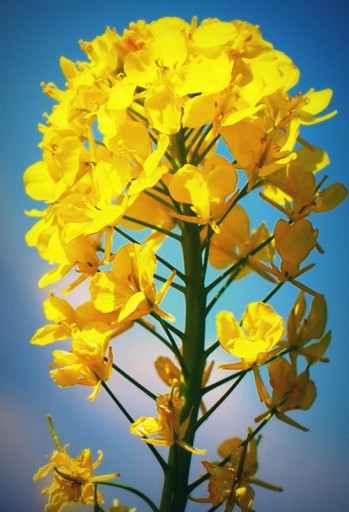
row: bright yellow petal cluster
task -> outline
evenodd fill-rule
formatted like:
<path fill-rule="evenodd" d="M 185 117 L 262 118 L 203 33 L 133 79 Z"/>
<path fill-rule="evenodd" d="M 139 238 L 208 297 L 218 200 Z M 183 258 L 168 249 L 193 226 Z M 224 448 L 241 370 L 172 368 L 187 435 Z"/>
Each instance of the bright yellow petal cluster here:
<path fill-rule="evenodd" d="M 311 124 L 322 121 L 333 116 L 335 112 L 318 117 L 314 117 L 327 107 L 331 98 L 331 91 L 327 89 L 317 92 L 311 90 L 304 95 L 299 93 L 293 98 L 287 93 L 288 85 L 285 80 L 285 84 L 280 84 L 260 101 L 264 105 L 256 116 L 243 119 L 231 126 L 222 128 L 222 136 L 229 147 L 237 162 L 237 166 L 246 171 L 251 187 L 260 178 L 268 177 L 277 171 L 283 168 L 297 158 L 295 147 L 297 141 L 301 141 L 299 134 L 301 124 Z M 286 76 L 291 77 L 291 73 Z M 282 87 L 286 84 L 286 89 Z"/>
<path fill-rule="evenodd" d="M 122 247 L 117 252 L 114 257 L 112 270 L 97 274 L 91 279 L 90 288 L 91 297 L 96 308 L 103 313 L 118 311 L 118 322 L 137 319 L 148 314 L 152 311 L 168 319 L 173 320 L 172 316 L 161 310 L 158 306 L 174 278 L 174 273 L 157 292 L 153 281 L 156 265 L 156 256 L 148 247 L 133 243 Z"/>
<path fill-rule="evenodd" d="M 257 444 L 255 440 L 251 442 L 245 456 L 244 466 L 240 480 L 237 480 L 238 469 L 243 450 L 242 444 L 243 440 L 239 438 L 230 438 L 220 444 L 217 451 L 222 459 L 230 458 L 229 463 L 223 466 L 221 466 L 216 463 L 203 462 L 204 467 L 210 475 L 208 486 L 209 498 L 209 502 L 216 506 L 226 501 L 228 506 L 232 507 L 236 503 L 243 512 L 248 512 L 252 510 L 251 508 L 254 500 L 254 491 L 248 482 L 250 481 L 257 469 Z"/>
<path fill-rule="evenodd" d="M 266 265 L 253 256 L 249 256 L 248 259 L 251 265 L 268 275 L 276 277 L 276 282 L 281 283 L 288 281 L 303 290 L 315 296 L 320 295 L 297 280 L 296 279 L 300 276 L 312 268 L 315 264 L 309 264 L 301 267 L 301 264 L 316 247 L 320 253 L 324 253 L 317 241 L 318 234 L 318 230 L 314 228 L 312 224 L 308 219 L 302 218 L 293 223 L 290 223 L 282 219 L 277 220 L 274 230 L 274 242 L 275 248 L 281 259 L 281 263 L 279 267 L 271 261 L 271 266 Z"/>
<path fill-rule="evenodd" d="M 90 449 L 85 449 L 80 453 L 76 459 L 70 457 L 64 448 L 63 451 L 54 451 L 48 457 L 50 461 L 48 464 L 40 468 L 33 477 L 35 481 L 48 476 L 53 470 L 53 479 L 50 485 L 42 491 L 42 495 L 48 495 L 49 500 L 45 508 L 45 512 L 59 512 L 70 503 L 75 503 L 79 502 L 84 505 L 91 505 L 95 503 L 94 495 L 95 495 L 94 483 L 106 481 L 118 477 L 119 473 L 98 476 L 94 476 L 94 471 L 99 465 L 103 457 L 103 453 L 99 450 L 97 459 L 94 463 L 93 461 Z M 99 503 L 103 503 L 103 499 L 99 491 L 97 495 Z"/>
<path fill-rule="evenodd" d="M 339 183 L 334 183 L 325 188 L 320 188 L 324 179 L 317 184 L 314 174 L 329 164 L 329 159 L 327 154 L 321 149 L 314 147 L 304 147 L 296 151 L 296 159 L 292 160 L 282 169 L 269 176 L 262 195 L 266 200 L 286 215 L 292 222 L 304 218 L 313 212 L 318 213 L 328 211 L 338 206 L 347 197 L 347 192 L 344 186 Z"/>
<path fill-rule="evenodd" d="M 159 395 L 156 401 L 158 414 L 158 418 L 145 417 L 141 417 L 132 424 L 131 423 L 130 432 L 135 435 L 141 436 L 147 443 L 164 446 L 170 446 L 175 443 L 190 452 L 198 454 L 203 454 L 207 451 L 194 448 L 185 442 L 184 438 L 190 421 L 190 417 L 186 418 L 183 422 L 180 418 L 182 408 L 183 400 L 179 395 L 178 389 L 173 387 L 170 393 L 165 395 Z M 158 437 L 152 438 L 148 438 L 148 436 L 157 435 Z"/>
<path fill-rule="evenodd" d="M 272 262 L 274 255 L 274 248 L 270 243 L 266 243 L 270 238 L 270 234 L 264 222 L 251 233 L 250 230 L 250 219 L 245 209 L 239 205 L 235 205 L 229 212 L 219 227 L 219 233 L 215 233 L 212 237 L 210 247 L 209 260 L 212 266 L 217 269 L 221 269 L 234 264 L 245 261 L 246 263 L 236 274 L 236 278 L 241 278 L 251 271 L 251 267 L 245 259 L 252 251 L 254 254 L 254 259 L 258 261 Z"/>
<path fill-rule="evenodd" d="M 252 439 L 249 443 L 247 448 L 244 447 L 244 441 L 238 437 L 234 437 L 226 440 L 220 444 L 217 450 L 220 457 L 224 460 L 230 459 L 225 465 L 215 462 L 202 461 L 204 466 L 209 475 L 208 489 L 209 497 L 206 499 L 200 499 L 192 498 L 195 502 L 209 502 L 215 507 L 225 502 L 226 504 L 226 510 L 233 510 L 235 504 L 240 508 L 242 512 L 252 512 L 252 507 L 255 495 L 254 489 L 250 485 L 254 483 L 273 490 L 280 491 L 280 488 L 254 478 L 254 476 L 258 468 L 257 455 L 257 447 L 258 441 Z M 243 467 L 239 466 L 243 463 Z"/>
<path fill-rule="evenodd" d="M 104 326 L 100 326 L 96 323 L 92 328 L 81 330 L 76 326 L 72 330 L 72 347 L 71 351 L 55 350 L 53 352 L 54 361 L 51 365 L 50 375 L 56 384 L 61 387 L 67 387 L 77 385 L 93 386 L 93 392 L 89 397 L 90 400 L 94 400 L 100 389 L 101 383 L 108 380 L 111 374 L 113 360 L 111 346 L 109 348 L 107 360 L 105 355 L 108 348 L 111 331 L 104 332 Z"/>
<path fill-rule="evenodd" d="M 316 397 L 316 390 L 314 382 L 310 379 L 309 372 L 305 371 L 297 375 L 293 365 L 283 358 L 279 358 L 269 363 L 268 367 L 270 379 L 270 383 L 273 389 L 273 394 L 269 406 L 272 410 L 275 406 L 278 412 L 282 412 L 294 409 L 301 409 L 305 410 L 310 408 Z"/>
<path fill-rule="evenodd" d="M 51 291 L 49 298 L 43 302 L 43 308 L 46 319 L 52 322 L 38 329 L 30 341 L 34 344 L 39 345 L 46 345 L 56 341 L 64 340 L 71 337 L 73 331 L 76 327 L 81 330 L 87 329 L 96 326 L 97 331 L 114 335 L 123 331 L 131 326 L 131 322 L 118 323 L 114 314 L 106 314 L 101 312 L 95 308 L 92 301 L 85 302 L 74 309 L 67 300 L 59 298 Z"/>
<path fill-rule="evenodd" d="M 42 159 L 29 167 L 24 175 L 24 185 L 29 196 L 48 205 L 44 211 L 33 210 L 27 214 L 40 217 L 25 238 L 54 268 L 42 277 L 39 286 L 51 285 L 76 270 L 79 275 L 65 288 L 67 293 L 83 281 L 108 272 L 115 253 L 115 231 L 121 225 L 130 229 L 151 228 L 145 242 L 155 251 L 176 223 L 187 222 L 209 225 L 216 233 L 211 241 L 210 261 L 216 269 L 237 262 L 253 251 L 256 260 L 271 263 L 273 256 L 272 245 L 267 243 L 269 232 L 263 223 L 250 235 L 248 219 L 239 205 L 234 206 L 237 195 L 237 170 L 245 170 L 250 189 L 261 180 L 267 197 L 281 206 L 292 221 L 302 219 L 312 211 L 325 211 L 334 207 L 345 197 L 346 191 L 341 184 L 330 185 L 321 195 L 312 174 L 329 163 L 325 153 L 318 149 L 313 155 L 299 134 L 301 125 L 323 121 L 334 114 L 321 114 L 329 105 L 332 92 L 328 89 L 293 95 L 288 92 L 298 81 L 299 71 L 288 57 L 262 38 L 258 27 L 242 21 L 224 22 L 212 17 L 199 23 L 195 16 L 190 24 L 176 17 L 164 17 L 147 24 L 143 20 L 132 24 L 121 34 L 110 28 L 90 42 L 79 41 L 87 60 L 75 63 L 64 57 L 59 60 L 66 83 L 64 91 L 51 83 L 43 84 L 44 93 L 57 103 L 40 126 Z M 231 152 L 233 163 L 215 154 L 216 144 L 221 135 Z M 240 278 L 251 268 L 261 271 L 250 258 L 239 273 Z M 274 239 L 283 251 L 279 233 L 286 229 L 278 229 Z M 292 263 L 291 273 L 287 264 L 280 273 L 290 275 L 296 266 Z M 286 238 L 294 238 L 295 227 Z M 296 142 L 303 146 L 295 149 Z"/>
<path fill-rule="evenodd" d="M 284 328 L 284 323 L 282 317 L 277 314 L 270 305 L 259 302 L 255 302 L 248 305 L 242 316 L 241 325 L 235 318 L 232 312 L 224 311 L 218 313 L 216 319 L 218 340 L 223 348 L 232 355 L 241 359 L 241 362 L 218 365 L 220 369 L 246 369 L 256 365 L 262 364 L 280 349 L 277 346 L 283 336 Z"/>
<path fill-rule="evenodd" d="M 297 356 L 301 355 L 305 357 L 309 365 L 318 362 L 328 362 L 328 360 L 324 355 L 331 341 L 331 331 L 325 332 L 327 317 L 327 306 L 324 296 L 318 296 L 314 297 L 308 315 L 305 319 L 306 307 L 306 299 L 302 291 L 297 298 L 288 318 L 287 329 L 287 345 L 291 348 L 290 357 L 295 362 Z M 310 340 L 319 340 L 309 344 Z"/>
<path fill-rule="evenodd" d="M 222 157 L 212 157 L 206 161 L 203 171 L 192 165 L 187 164 L 178 170 L 171 178 L 169 189 L 171 195 L 174 200 L 182 203 L 191 205 L 191 210 L 198 216 L 180 215 L 174 215 L 178 218 L 191 222 L 202 224 L 210 224 L 214 231 L 219 231 L 216 221 L 220 219 L 229 205 L 227 198 L 235 191 L 237 183 L 237 174 L 234 166 Z"/>

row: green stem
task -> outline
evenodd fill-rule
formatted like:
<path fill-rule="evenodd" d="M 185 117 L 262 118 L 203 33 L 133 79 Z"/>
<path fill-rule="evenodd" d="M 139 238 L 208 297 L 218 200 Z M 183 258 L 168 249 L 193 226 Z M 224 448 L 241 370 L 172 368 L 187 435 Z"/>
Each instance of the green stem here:
<path fill-rule="evenodd" d="M 201 154 L 197 155 L 197 156 L 194 163 L 197 165 L 201 163 L 212 148 L 218 141 L 220 137 L 220 135 L 216 135 L 211 141 Z"/>
<path fill-rule="evenodd" d="M 123 489 L 128 491 L 138 496 L 144 500 L 149 506 L 152 511 L 155 512 L 159 512 L 158 508 L 145 494 L 138 490 L 130 486 L 118 483 L 106 482 L 98 482 L 98 485 L 104 485 Z"/>
<path fill-rule="evenodd" d="M 277 284 L 273 290 L 264 298 L 262 302 L 267 303 L 273 296 L 284 284 L 284 282 L 281 282 Z"/>
<path fill-rule="evenodd" d="M 110 397 L 121 411 L 128 420 L 130 423 L 134 423 L 134 420 L 121 403 L 113 393 L 104 381 L 102 381 L 102 386 L 106 391 Z M 146 443 L 146 444 L 153 454 L 158 461 L 164 471 L 165 471 L 167 466 L 166 463 L 154 447 L 150 444 Z"/>
<path fill-rule="evenodd" d="M 182 247 L 186 280 L 185 298 L 186 306 L 185 327 L 183 341 L 183 358 L 186 370 L 181 376 L 180 392 L 183 403 L 181 422 L 190 416 L 190 422 L 184 441 L 190 445 L 193 445 L 195 430 L 201 399 L 201 390 L 203 373 L 205 365 L 205 353 L 204 349 L 206 296 L 204 285 L 203 263 L 201 256 L 200 229 L 195 225 L 187 223 L 183 226 L 182 241 Z M 186 507 L 188 478 L 192 454 L 174 443 L 170 450 L 168 466 L 166 471 L 160 508 L 160 512 L 184 512 Z"/>
<path fill-rule="evenodd" d="M 52 418 L 52 417 L 49 413 L 47 416 L 47 419 L 51 436 L 58 451 L 64 453 L 65 451 L 64 447 L 61 442 L 55 429 L 53 425 Z"/>
<path fill-rule="evenodd" d="M 216 294 L 213 298 L 211 302 L 208 306 L 207 311 L 208 311 L 212 308 L 214 304 L 226 289 L 242 268 L 242 267 L 248 263 L 248 258 L 254 255 L 260 251 L 274 239 L 274 235 L 273 234 L 237 262 L 231 266 L 213 281 L 206 287 L 207 292 L 211 291 L 222 281 L 228 276 L 228 280 Z"/>
<path fill-rule="evenodd" d="M 155 313 L 151 316 L 153 316 L 158 319 L 158 320 L 161 324 L 167 335 L 170 337 L 169 333 L 171 332 L 175 334 L 180 340 L 184 340 L 183 339 L 184 334 L 178 329 L 173 325 L 165 320 L 160 316 Z"/>
<path fill-rule="evenodd" d="M 205 140 L 212 128 L 212 124 L 209 124 L 201 134 L 201 136 L 197 143 L 191 156 L 190 162 L 188 163 L 195 165 L 198 157 L 198 153 L 200 149 L 201 146 Z"/>
<path fill-rule="evenodd" d="M 185 281 L 185 276 L 175 267 L 169 263 L 164 259 L 158 255 L 156 255 L 157 260 L 165 266 L 170 270 L 176 272 L 176 276 L 180 278 L 181 280 Z M 114 231 L 115 231 L 130 242 L 142 245 L 140 242 L 130 235 L 118 227 L 114 227 Z"/>
<path fill-rule="evenodd" d="M 174 350 L 170 342 L 169 342 L 160 334 L 155 330 L 155 328 L 150 327 L 148 324 L 141 319 L 135 321 L 137 323 L 147 330 L 148 332 L 152 334 L 162 342 L 167 348 L 173 352 L 174 352 Z"/>
<path fill-rule="evenodd" d="M 104 512 L 104 509 L 100 506 L 98 502 L 97 487 L 98 484 L 96 483 L 94 483 L 94 506 L 93 511 L 96 512 Z"/>
<path fill-rule="evenodd" d="M 132 378 L 129 374 L 116 365 L 114 363 L 112 366 L 114 370 L 118 372 L 121 375 L 144 393 L 148 395 L 151 399 L 156 400 L 156 395 L 151 392 L 136 380 Z"/>
<path fill-rule="evenodd" d="M 203 395 L 215 389 L 216 388 L 229 382 L 232 380 L 239 379 L 244 376 L 249 372 L 252 370 L 250 369 L 245 369 L 247 370 L 242 370 L 222 379 L 218 381 L 217 381 L 209 386 L 205 387 L 202 391 Z"/>
<path fill-rule="evenodd" d="M 172 282 L 170 286 L 175 289 L 183 293 L 184 291 L 184 287 L 174 282 Z M 164 277 L 160 275 L 155 273 L 154 276 L 157 280 L 164 283 L 167 282 L 167 278 Z"/>
<path fill-rule="evenodd" d="M 160 316 L 153 313 L 152 316 L 154 316 L 159 322 L 166 333 L 169 339 L 172 352 L 174 353 L 179 362 L 181 366 L 182 372 L 186 372 L 187 371 L 183 357 L 170 331 L 168 325 Z M 183 336 L 182 334 L 181 338 L 181 340 Z"/>
<path fill-rule="evenodd" d="M 206 309 L 206 313 L 205 313 L 207 316 L 215 304 L 226 290 L 228 287 L 235 279 L 241 270 L 240 265 L 238 265 L 234 272 L 232 272 L 229 276 L 226 281 L 211 300 Z"/>
<path fill-rule="evenodd" d="M 160 226 L 154 225 L 152 224 L 137 218 L 137 219 L 134 218 L 124 214 L 123 218 L 128 221 L 135 223 L 162 233 L 169 237 L 174 239 L 178 241 L 180 241 L 180 236 L 172 232 L 162 228 Z"/>
<path fill-rule="evenodd" d="M 152 193 L 151 190 L 155 190 L 167 197 L 167 196 L 164 191 L 155 186 L 151 189 L 148 189 L 144 190 L 144 194 L 152 198 L 158 202 L 159 202 L 171 210 L 175 210 L 174 209 L 173 205 L 168 202 L 161 197 L 160 198 L 159 194 Z"/>
<path fill-rule="evenodd" d="M 198 420 L 195 426 L 195 430 L 197 430 L 209 417 L 224 401 L 232 392 L 237 386 L 245 376 L 245 373 L 241 373 L 238 378 L 230 387 L 219 399 L 202 417 Z"/>
<path fill-rule="evenodd" d="M 104 381 L 102 381 L 102 386 L 106 391 L 111 398 L 127 419 L 131 424 L 132 422 L 133 424 L 134 420 L 121 403 L 113 393 Z"/>

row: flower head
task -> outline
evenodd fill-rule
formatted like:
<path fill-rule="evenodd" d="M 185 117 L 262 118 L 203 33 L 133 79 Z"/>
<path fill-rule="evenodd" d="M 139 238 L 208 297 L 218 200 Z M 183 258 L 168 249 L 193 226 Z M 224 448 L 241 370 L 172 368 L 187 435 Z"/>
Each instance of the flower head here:
<path fill-rule="evenodd" d="M 250 232 L 250 219 L 245 209 L 237 203 L 230 211 L 223 221 L 219 226 L 219 233 L 215 233 L 211 239 L 210 245 L 209 260 L 212 266 L 217 269 L 221 269 L 229 265 L 236 264 L 245 258 L 250 253 L 261 246 L 261 249 L 255 252 L 255 259 L 258 261 L 272 262 L 274 255 L 274 249 L 272 245 L 266 242 L 270 239 L 270 234 L 264 222 L 262 223 L 256 229 Z M 244 265 L 239 271 L 235 278 L 244 277 L 251 269 L 249 265 Z"/>
<path fill-rule="evenodd" d="M 310 378 L 308 370 L 297 375 L 295 367 L 284 358 L 279 358 L 269 363 L 268 368 L 270 379 L 270 383 L 273 389 L 273 393 L 269 407 L 271 408 L 276 407 L 278 412 L 284 412 L 288 410 L 299 409 L 305 410 L 310 408 L 316 397 L 316 388 L 314 383 Z"/>
<path fill-rule="evenodd" d="M 90 291 L 95 307 L 100 311 L 106 313 L 119 310 L 118 321 L 133 320 L 146 315 L 153 311 L 166 318 L 173 320 L 172 316 L 161 310 L 158 306 L 174 278 L 173 273 L 158 292 L 153 281 L 156 264 L 156 257 L 152 250 L 145 246 L 133 243 L 122 247 L 115 255 L 112 270 L 97 274 L 91 279 Z"/>
<path fill-rule="evenodd" d="M 56 433 L 52 425 L 51 418 L 48 417 L 51 433 L 54 440 L 57 446 L 57 450 L 48 455 L 49 463 L 39 469 L 33 477 L 34 481 L 47 477 L 53 471 L 53 478 L 51 484 L 42 491 L 42 495 L 48 495 L 49 500 L 45 508 L 45 512 L 59 512 L 69 504 L 79 502 L 85 505 L 90 505 L 95 503 L 95 484 L 99 482 L 104 482 L 119 477 L 118 473 L 96 476 L 94 476 L 94 472 L 101 462 L 103 457 L 102 451 L 98 451 L 98 457 L 96 461 L 93 461 L 90 449 L 84 449 L 74 460 L 67 452 L 67 448 L 62 446 Z M 98 502 L 103 503 L 103 498 L 98 491 L 97 496 Z"/>
<path fill-rule="evenodd" d="M 108 380 L 111 374 L 113 358 L 110 346 L 106 362 L 105 361 L 105 353 L 108 347 L 111 331 L 104 332 L 104 325 L 100 330 L 97 322 L 94 327 L 89 329 L 81 330 L 76 327 L 72 329 L 72 348 L 70 352 L 59 350 L 53 350 L 54 361 L 51 365 L 52 370 L 50 372 L 51 377 L 58 386 L 63 387 L 78 385 L 93 386 L 93 391 L 89 398 L 90 400 L 94 400 L 98 393 L 102 382 Z"/>
<path fill-rule="evenodd" d="M 180 418 L 182 408 L 183 400 L 180 396 L 177 388 L 172 387 L 171 393 L 164 395 L 159 395 L 156 401 L 158 414 L 158 418 L 145 417 L 141 417 L 131 425 L 130 430 L 132 434 L 143 437 L 145 442 L 158 445 L 166 446 L 170 446 L 175 443 L 187 450 L 193 453 L 204 454 L 206 450 L 200 450 L 191 446 L 184 440 L 190 420 L 190 416 L 183 421 Z M 158 437 L 152 438 L 147 437 L 158 434 Z"/>
<path fill-rule="evenodd" d="M 242 317 L 242 326 L 237 322 L 232 313 L 225 311 L 220 312 L 216 317 L 218 338 L 221 345 L 227 352 L 241 359 L 239 363 L 223 364 L 218 368 L 229 369 L 244 369 L 264 363 L 275 351 L 271 352 L 280 341 L 284 331 L 284 323 L 282 317 L 275 312 L 272 307 L 264 303 L 256 302 L 248 305 Z"/>
<path fill-rule="evenodd" d="M 273 490 L 281 491 L 280 488 L 261 481 L 262 480 L 255 480 L 254 476 L 258 468 L 257 455 L 257 450 L 258 440 L 252 439 L 248 444 L 237 436 L 226 440 L 220 444 L 217 450 L 219 455 L 227 464 L 215 462 L 202 461 L 209 476 L 208 489 L 209 497 L 206 499 L 201 499 L 191 498 L 195 501 L 200 502 L 210 502 L 214 507 L 226 501 L 226 511 L 232 511 L 235 504 L 240 508 L 242 512 L 251 512 L 255 494 L 251 484 L 256 483 Z"/>
<path fill-rule="evenodd" d="M 229 205 L 227 199 L 235 190 L 237 183 L 237 175 L 234 166 L 223 158 L 212 157 L 205 162 L 207 163 L 203 172 L 195 166 L 187 164 L 178 170 L 172 177 L 169 186 L 169 190 L 173 199 L 179 202 L 189 204 L 192 211 L 196 216 L 183 215 L 179 214 L 173 215 L 188 222 L 192 222 L 200 224 L 210 224 L 214 231 L 220 231 L 216 223 L 220 218 Z"/>

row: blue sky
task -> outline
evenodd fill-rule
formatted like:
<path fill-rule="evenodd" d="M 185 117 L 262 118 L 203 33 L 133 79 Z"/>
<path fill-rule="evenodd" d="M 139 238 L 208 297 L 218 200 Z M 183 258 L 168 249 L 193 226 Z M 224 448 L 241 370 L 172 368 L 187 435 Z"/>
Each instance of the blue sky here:
<path fill-rule="evenodd" d="M 326 171 L 330 182 L 341 181 L 348 187 L 346 152 L 349 138 L 348 66 L 349 42 L 347 27 L 348 12 L 345 1 L 320 2 L 315 0 L 286 2 L 249 0 L 205 2 L 195 0 L 159 1 L 146 2 L 73 0 L 15 1 L 1 5 L 0 57 L 1 69 L 0 97 L 1 133 L 0 141 L 1 211 L 1 321 L 0 426 L 1 508 L 21 512 L 36 512 L 44 507 L 39 497 L 40 484 L 32 484 L 32 475 L 37 467 L 45 463 L 44 455 L 53 449 L 44 418 L 48 412 L 52 413 L 63 442 L 70 444 L 74 456 L 86 447 L 105 450 L 105 459 L 100 472 L 121 471 L 123 482 L 136 482 L 155 499 L 159 486 L 160 473 L 139 439 L 118 443 L 118 436 L 128 437 L 128 424 L 103 393 L 92 406 L 86 399 L 87 389 L 59 390 L 51 381 L 47 368 L 51 361 L 51 350 L 30 346 L 28 341 L 36 329 L 44 323 L 41 304 L 48 291 L 37 289 L 36 283 L 47 268 L 35 251 L 24 246 L 24 234 L 32 223 L 22 212 L 39 206 L 24 195 L 21 177 L 26 167 L 40 158 L 38 125 L 44 111 L 50 111 L 52 104 L 41 92 L 40 81 L 63 84 L 58 62 L 61 54 L 73 60 L 84 60 L 78 44 L 79 39 L 91 40 L 110 26 L 121 32 L 130 22 L 139 19 L 150 21 L 162 16 L 181 16 L 189 21 L 194 14 L 200 18 L 217 17 L 223 20 L 242 19 L 259 25 L 264 37 L 290 56 L 302 72 L 298 90 L 330 88 L 334 90 L 332 106 L 339 111 L 337 116 L 304 132 L 317 145 L 328 151 L 332 163 Z M 316 261 L 312 279 L 317 289 L 325 294 L 329 303 L 329 323 L 333 340 L 329 351 L 330 363 L 313 370 L 319 396 L 310 412 L 294 416 L 311 429 L 307 435 L 277 423 L 266 429 L 261 445 L 260 477 L 286 488 L 283 495 L 257 490 L 256 510 L 260 512 L 325 511 L 345 508 L 349 499 L 346 477 L 349 472 L 348 398 L 345 394 L 349 384 L 348 347 L 348 201 L 327 215 L 313 217 L 314 225 L 320 229 L 320 242 L 327 253 Z M 216 424 L 227 436 L 244 433 L 242 429 L 260 411 L 258 403 L 250 398 L 252 388 L 247 385 L 239 397 L 225 405 L 205 434 L 212 443 L 210 455 L 214 458 Z M 121 363 L 135 372 L 142 369 L 144 360 L 155 359 L 158 347 L 150 341 L 145 344 L 142 333 L 137 331 L 120 342 Z M 112 388 L 120 387 L 130 395 L 130 407 L 135 417 L 153 412 L 150 404 L 147 412 L 141 398 L 117 378 Z M 275 300 L 286 309 L 292 303 L 286 291 Z M 129 506 L 138 503 L 130 495 L 118 493 L 121 501 Z M 206 508 L 193 504 L 189 510 L 200 512 Z M 160 384 L 154 392 L 165 392 Z"/>

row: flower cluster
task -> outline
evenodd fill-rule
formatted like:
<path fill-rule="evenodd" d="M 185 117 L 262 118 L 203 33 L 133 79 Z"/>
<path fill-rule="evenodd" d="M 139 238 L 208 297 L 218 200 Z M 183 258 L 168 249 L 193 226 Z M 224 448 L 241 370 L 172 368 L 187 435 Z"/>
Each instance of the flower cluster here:
<path fill-rule="evenodd" d="M 53 478 L 49 487 L 44 488 L 41 494 L 49 496 L 49 500 L 45 508 L 45 512 L 58 512 L 67 504 L 74 502 L 79 502 L 84 505 L 93 504 L 98 500 L 99 504 L 104 501 L 96 486 L 98 483 L 105 482 L 118 477 L 119 473 L 98 476 L 94 476 L 94 471 L 99 465 L 103 458 L 103 453 L 99 450 L 97 459 L 94 463 L 90 449 L 85 449 L 74 459 L 67 453 L 67 448 L 62 445 L 52 424 L 52 418 L 48 416 L 49 427 L 54 441 L 57 447 L 48 457 L 49 463 L 39 469 L 33 477 L 35 481 L 46 477 L 53 471 Z"/>
<path fill-rule="evenodd" d="M 243 440 L 234 438 L 221 448 L 224 464 L 204 462 L 210 502 L 215 506 L 225 501 L 229 511 L 237 504 L 243 511 L 252 511 L 257 432 L 274 416 L 304 430 L 285 412 L 311 407 L 317 390 L 310 376 L 311 365 L 324 360 L 331 334 L 325 333 L 326 303 L 321 293 L 308 287 L 302 278 L 314 265 L 305 261 L 313 251 L 323 252 L 312 214 L 330 211 L 343 201 L 348 193 L 340 182 L 323 187 L 326 178 L 317 176 L 330 162 L 326 152 L 301 137 L 302 126 L 322 122 L 336 113 L 326 111 L 332 96 L 331 89 L 293 93 L 300 72 L 290 58 L 263 39 L 258 27 L 242 21 L 223 22 L 215 18 L 187 21 L 169 16 L 149 23 L 138 20 L 120 34 L 110 28 L 90 42 L 79 41 L 86 61 L 73 62 L 63 56 L 59 61 L 66 83 L 64 90 L 51 83 L 41 84 L 45 94 L 56 102 L 44 125 L 40 123 L 42 159 L 26 169 L 23 183 L 28 195 L 46 206 L 26 213 L 38 218 L 25 239 L 53 267 L 40 278 L 39 287 L 53 286 L 64 278 L 64 297 L 85 282 L 86 301 L 75 306 L 52 290 L 43 305 L 48 324 L 38 329 L 30 341 L 40 346 L 71 339 L 70 350 L 54 350 L 50 374 L 59 387 L 82 385 L 92 387 L 91 401 L 104 386 L 131 424 L 131 433 L 141 436 L 166 472 L 160 509 L 141 494 L 152 510 L 183 512 L 192 487 L 188 484 L 190 456 L 205 451 L 193 448 L 194 434 L 244 377 L 253 373 L 259 398 L 267 409 L 256 418 L 260 425 Z M 170 392 L 156 396 L 142 384 L 142 376 L 133 377 L 114 364 L 112 341 L 136 324 L 154 335 L 176 357 L 178 367 L 165 355 L 157 359 L 155 367 Z M 99 494 L 92 492 L 92 463 L 87 450 L 74 462 L 64 450 L 53 454 L 47 467 L 39 471 L 35 479 L 55 468 L 54 483 L 44 491 L 49 495 L 49 511 L 59 511 L 67 501 L 94 502 L 98 511 Z M 240 323 L 229 310 L 216 314 L 217 342 L 207 347 L 205 333 L 207 315 L 230 285 L 253 272 L 274 286 L 266 298 L 246 304 Z M 107 385 L 114 369 L 154 400 L 159 416 L 134 419 Z M 287 322 L 267 303 L 284 284 L 301 290 Z M 232 371 L 231 376 L 207 385 L 213 363 L 207 358 L 220 346 L 238 361 L 219 364 L 218 368 Z M 249 195 L 275 215 L 275 224 L 269 227 L 262 218 L 254 228 L 243 199 Z M 165 302 L 169 291 L 180 294 L 185 313 L 184 327 L 178 325 Z M 203 395 L 232 379 L 232 389 L 207 411 L 203 403 Z M 168 258 L 160 255 L 167 242 L 177 245 Z M 154 446 L 170 446 L 167 463 Z M 269 371 L 270 389 L 263 382 L 262 365 Z M 306 294 L 314 298 L 306 320 Z M 183 447 L 190 455 L 178 455 Z M 110 510 L 123 510 L 117 503 Z"/>

